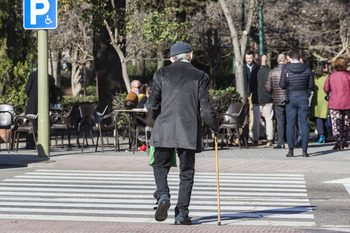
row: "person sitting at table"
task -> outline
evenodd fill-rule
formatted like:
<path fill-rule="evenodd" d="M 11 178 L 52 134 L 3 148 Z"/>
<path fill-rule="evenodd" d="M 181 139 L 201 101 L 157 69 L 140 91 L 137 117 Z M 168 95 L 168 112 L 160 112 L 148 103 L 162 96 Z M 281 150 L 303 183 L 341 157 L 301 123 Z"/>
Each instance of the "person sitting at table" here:
<path fill-rule="evenodd" d="M 144 108 L 145 104 L 146 103 L 148 98 L 151 91 L 151 89 L 152 85 L 150 84 L 143 84 L 141 88 L 140 89 L 140 93 L 138 97 L 138 103 L 136 107 L 137 108 Z"/>
<path fill-rule="evenodd" d="M 152 85 L 150 84 L 143 84 L 141 88 L 140 87 L 139 101 L 136 108 L 144 108 L 148 98 L 151 91 Z M 146 136 L 144 131 L 141 131 L 138 138 L 141 142 L 144 142 L 146 141 Z M 144 122 L 137 120 L 136 119 L 136 124 L 143 127 L 146 127 L 146 125 Z M 145 144 L 147 143 L 145 143 L 139 148 L 140 151 L 144 151 L 146 150 L 148 145 Z M 147 116 L 144 114 L 138 114 L 145 118 Z M 147 137 L 150 138 L 150 131 L 148 131 Z"/>
<path fill-rule="evenodd" d="M 142 86 L 140 81 L 138 80 L 133 80 L 131 83 L 131 90 L 129 94 L 127 95 L 125 103 L 125 107 L 130 108 L 135 108 L 137 106 L 138 102 L 138 98 L 140 91 L 141 86 Z"/>

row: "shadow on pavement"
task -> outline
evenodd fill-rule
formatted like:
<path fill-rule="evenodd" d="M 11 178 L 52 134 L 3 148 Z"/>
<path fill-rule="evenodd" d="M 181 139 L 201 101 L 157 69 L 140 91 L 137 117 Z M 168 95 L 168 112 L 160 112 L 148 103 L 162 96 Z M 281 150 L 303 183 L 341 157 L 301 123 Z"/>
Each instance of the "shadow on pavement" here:
<path fill-rule="evenodd" d="M 28 167 L 28 164 L 33 163 L 35 163 L 49 160 L 49 158 L 41 157 L 36 156 L 38 155 L 33 155 L 13 154 L 9 153 L 11 154 L 5 153 L 7 154 L 0 154 L 0 169 L 13 168 L 24 167 Z"/>
<path fill-rule="evenodd" d="M 229 213 L 222 214 L 220 215 L 221 219 L 221 221 L 226 220 L 224 221 L 242 219 L 246 218 L 251 219 L 257 219 L 267 217 L 269 217 L 273 218 L 273 215 L 280 215 L 282 214 L 288 216 L 289 214 L 292 215 L 298 214 L 306 212 L 310 212 L 317 206 L 295 206 L 297 207 L 273 209 L 261 211 L 245 212 L 231 214 Z M 218 221 L 218 217 L 219 216 L 215 215 L 192 220 L 192 224 L 201 224 L 217 222 Z"/>

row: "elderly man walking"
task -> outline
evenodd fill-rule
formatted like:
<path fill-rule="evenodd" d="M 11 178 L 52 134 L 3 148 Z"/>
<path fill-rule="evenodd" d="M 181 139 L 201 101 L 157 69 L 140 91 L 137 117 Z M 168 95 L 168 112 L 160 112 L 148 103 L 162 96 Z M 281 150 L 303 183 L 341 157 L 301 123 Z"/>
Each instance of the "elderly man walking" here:
<path fill-rule="evenodd" d="M 282 71 L 285 65 L 286 60 L 286 56 L 283 54 L 279 54 L 277 59 L 278 65 L 276 68 L 272 69 L 268 75 L 268 78 L 265 86 L 266 90 L 272 94 L 274 106 L 276 120 L 277 124 L 276 129 L 277 127 L 277 146 L 274 147 L 274 149 L 280 149 L 284 148 L 285 138 L 286 124 L 285 117 L 286 119 L 285 110 L 285 102 L 281 101 L 285 96 L 286 90 L 281 89 L 279 85 Z"/>
<path fill-rule="evenodd" d="M 289 97 L 289 101 L 286 105 L 286 114 L 287 128 L 286 132 L 289 151 L 286 156 L 289 157 L 293 157 L 294 155 L 293 148 L 294 150 L 295 132 L 295 128 L 298 119 L 300 125 L 302 145 L 302 156 L 307 157 L 309 156 L 307 152 L 309 137 L 309 101 L 308 99 L 314 86 L 314 81 L 312 73 L 310 68 L 304 63 L 300 63 L 300 57 L 299 52 L 294 50 L 289 53 L 290 61 L 284 68 L 282 72 L 280 82 L 279 84 L 282 89 L 286 89 L 286 93 Z"/>
<path fill-rule="evenodd" d="M 146 107 L 150 115 L 155 119 L 155 123 L 150 142 L 150 145 L 155 147 L 153 167 L 155 181 L 157 189 L 154 195 L 157 199 L 158 204 L 155 216 L 156 221 L 164 221 L 167 217 L 167 212 L 170 206 L 170 192 L 167 181 L 167 176 L 171 166 L 171 159 L 176 148 L 180 163 L 180 180 L 177 204 L 175 208 L 175 225 L 191 225 L 192 223 L 188 216 L 189 212 L 189 207 L 194 177 L 195 153 L 201 151 L 201 123 L 202 117 L 212 130 L 217 132 L 219 128 L 215 110 L 209 103 L 209 94 L 208 90 L 210 78 L 206 73 L 195 68 L 191 63 L 193 56 L 193 49 L 188 43 L 182 42 L 177 42 L 171 48 L 170 52 L 172 64 L 162 68 L 154 74 L 152 91 L 146 104 Z"/>

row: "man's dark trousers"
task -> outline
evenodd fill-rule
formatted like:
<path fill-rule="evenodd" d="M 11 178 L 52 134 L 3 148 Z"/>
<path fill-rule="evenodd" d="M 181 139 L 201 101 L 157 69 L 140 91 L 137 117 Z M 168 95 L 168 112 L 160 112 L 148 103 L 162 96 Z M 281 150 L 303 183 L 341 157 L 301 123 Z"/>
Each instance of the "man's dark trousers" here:
<path fill-rule="evenodd" d="M 297 122 L 297 116 L 300 126 L 302 144 L 302 148 L 303 152 L 307 152 L 309 137 L 309 102 L 307 96 L 289 96 L 290 101 L 286 106 L 286 113 L 287 129 L 286 133 L 287 135 L 287 140 L 289 149 L 294 149 L 295 133 L 295 129 Z"/>
<path fill-rule="evenodd" d="M 285 140 L 286 124 L 286 120 L 285 105 L 275 105 L 274 107 L 275 111 L 275 115 L 277 124 L 276 126 L 277 130 L 277 145 L 284 145 Z"/>
<path fill-rule="evenodd" d="M 195 171 L 194 167 L 195 163 L 195 150 L 177 149 L 179 159 L 180 163 L 179 165 L 180 171 L 180 182 L 178 196 L 178 200 L 177 205 L 175 209 L 175 217 L 181 212 L 184 216 L 188 216 L 189 211 L 188 209 L 190 202 L 191 195 L 194 179 L 194 175 Z M 171 165 L 171 159 L 173 155 L 175 148 L 164 148 L 157 147 L 155 150 L 153 168 L 154 175 L 157 188 L 156 195 L 158 200 L 164 193 L 170 197 L 170 191 L 168 185 L 167 178 Z"/>

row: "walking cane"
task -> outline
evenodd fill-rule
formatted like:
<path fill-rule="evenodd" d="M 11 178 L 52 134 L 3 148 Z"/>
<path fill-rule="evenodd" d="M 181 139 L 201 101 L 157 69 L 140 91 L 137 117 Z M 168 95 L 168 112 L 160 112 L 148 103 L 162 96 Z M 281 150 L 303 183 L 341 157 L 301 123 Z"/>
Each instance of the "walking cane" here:
<path fill-rule="evenodd" d="M 217 194 L 218 210 L 218 225 L 221 225 L 220 207 L 220 198 L 219 181 L 219 174 L 218 157 L 218 147 L 217 138 L 214 133 L 212 135 L 215 141 L 215 147 L 216 163 L 216 173 L 217 189 Z"/>

